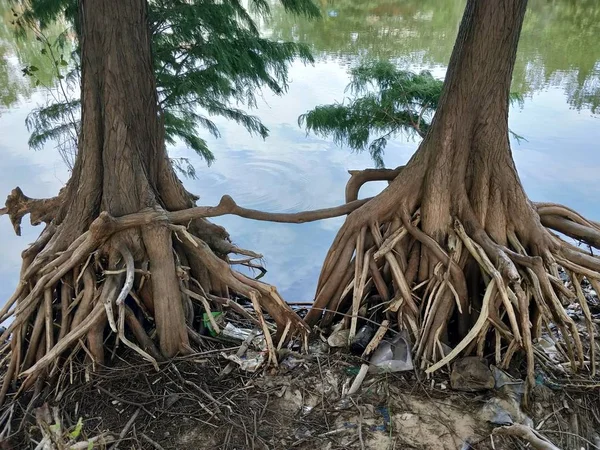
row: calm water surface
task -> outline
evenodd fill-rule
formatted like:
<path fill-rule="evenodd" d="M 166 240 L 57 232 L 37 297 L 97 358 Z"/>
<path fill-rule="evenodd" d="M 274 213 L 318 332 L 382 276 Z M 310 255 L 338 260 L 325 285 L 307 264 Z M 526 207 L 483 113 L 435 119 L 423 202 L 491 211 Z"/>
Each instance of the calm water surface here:
<path fill-rule="evenodd" d="M 318 104 L 343 100 L 348 79 L 347 70 L 364 58 L 388 58 L 407 68 L 432 70 L 435 75 L 443 78 L 465 1 L 461 0 L 421 0 L 356 2 L 349 0 L 323 2 L 324 19 L 316 22 L 292 19 L 276 12 L 273 22 L 264 25 L 264 33 L 275 38 L 305 42 L 313 48 L 318 59 L 313 66 L 293 64 L 288 95 L 278 97 L 265 93 L 255 112 L 272 131 L 268 139 L 253 138 L 237 125 L 217 119 L 222 135 L 220 139 L 204 136 L 218 159 L 210 168 L 182 145 L 172 149 L 173 156 L 186 156 L 197 166 L 198 180 L 184 180 L 188 189 L 202 196 L 199 204 L 215 205 L 223 194 L 230 194 L 242 206 L 270 211 L 287 212 L 332 206 L 342 203 L 347 170 L 373 166 L 368 154 L 355 154 L 328 141 L 307 134 L 296 125 L 298 116 Z M 600 220 L 600 183 L 600 115 L 595 113 L 600 101 L 600 1 L 531 0 L 522 36 L 514 79 L 514 89 L 526 95 L 524 105 L 511 109 L 510 128 L 528 140 L 512 145 L 520 176 L 530 197 L 537 201 L 557 201 L 573 207 L 592 219 Z M 0 24 L 0 196 L 19 185 L 29 197 L 54 196 L 67 180 L 69 173 L 52 145 L 37 153 L 27 148 L 28 133 L 24 122 L 28 111 L 46 100 L 46 93 L 29 88 L 18 70 L 25 61 L 30 64 L 36 53 L 23 44 L 15 44 L 5 25 Z M 226 227 L 237 245 L 263 253 L 268 271 L 265 280 L 276 285 L 287 301 L 311 301 L 322 261 L 343 219 L 334 219 L 303 225 L 271 224 L 224 216 L 215 220 Z M 0 219 L 0 303 L 10 295 L 17 284 L 21 250 L 34 240 L 42 229 L 24 225 L 22 238 L 16 237 L 7 218 Z M 419 143 L 399 140 L 389 143 L 384 160 L 389 168 L 405 163 Z M 366 185 L 360 195 L 375 195 L 383 184 Z"/>

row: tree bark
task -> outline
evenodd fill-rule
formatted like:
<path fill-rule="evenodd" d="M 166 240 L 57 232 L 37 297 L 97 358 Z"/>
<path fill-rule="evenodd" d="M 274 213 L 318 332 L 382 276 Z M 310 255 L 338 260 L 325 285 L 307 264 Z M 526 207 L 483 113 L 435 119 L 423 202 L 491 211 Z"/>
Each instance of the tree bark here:
<path fill-rule="evenodd" d="M 394 178 L 384 191 L 350 214 L 331 247 L 322 268 L 313 308 L 304 319 L 311 325 L 319 323 L 326 328 L 337 313 L 352 317 L 351 339 L 360 310 L 382 307 L 377 293 L 388 290 L 393 300 L 384 304 L 388 320 L 396 315 L 395 327 L 409 331 L 414 338 L 414 356 L 428 372 L 438 369 L 460 354 L 494 352 L 499 365 L 507 367 L 518 348 L 526 352 L 529 384 L 533 384 L 534 355 L 532 341 L 549 322 L 556 324 L 564 338 L 563 356 L 571 361 L 573 370 L 582 367 L 584 359 L 582 343 L 574 322 L 565 313 L 559 298 L 564 295 L 563 285 L 557 286 L 558 263 L 577 272 L 571 278 L 576 286 L 584 273 L 592 283 L 600 259 L 582 254 L 546 229 L 539 217 L 543 211 L 545 225 L 594 245 L 600 237 L 600 226 L 561 206 L 536 209 L 524 193 L 511 153 L 508 134 L 509 91 L 519 38 L 527 4 L 527 0 L 468 0 L 448 68 L 442 94 L 432 125 L 417 151 L 405 166 L 394 171 L 367 171 L 353 173 L 346 190 L 348 200 L 354 200 L 363 182 Z M 450 353 L 443 351 L 442 342 L 454 347 Z M 589 352 L 593 367 L 595 347 L 591 344 Z M 593 335 L 593 324 L 589 319 L 585 322 Z M 581 308 L 586 309 L 585 300 L 580 297 Z"/>

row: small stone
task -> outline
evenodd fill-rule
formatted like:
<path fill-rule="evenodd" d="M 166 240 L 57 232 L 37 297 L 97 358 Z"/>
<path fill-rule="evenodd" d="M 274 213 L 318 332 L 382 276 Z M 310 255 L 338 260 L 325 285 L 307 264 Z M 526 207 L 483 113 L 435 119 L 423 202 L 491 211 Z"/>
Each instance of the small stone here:
<path fill-rule="evenodd" d="M 455 361 L 450 378 L 450 382 L 452 389 L 462 391 L 473 392 L 491 389 L 495 387 L 495 379 L 485 360 L 478 357 L 468 357 Z"/>

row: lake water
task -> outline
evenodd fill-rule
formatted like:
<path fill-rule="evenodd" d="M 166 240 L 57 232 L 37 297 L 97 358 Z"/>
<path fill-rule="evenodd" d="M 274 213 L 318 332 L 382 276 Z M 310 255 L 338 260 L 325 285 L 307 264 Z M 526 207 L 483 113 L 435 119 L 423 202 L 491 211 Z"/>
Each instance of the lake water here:
<path fill-rule="evenodd" d="M 264 25 L 264 32 L 276 39 L 304 41 L 315 50 L 315 65 L 292 65 L 289 90 L 282 98 L 265 93 L 253 113 L 259 116 L 272 132 L 266 140 L 251 137 L 238 125 L 217 119 L 222 136 L 219 140 L 205 136 L 218 160 L 210 167 L 182 146 L 171 149 L 173 156 L 185 156 L 194 163 L 199 179 L 184 181 L 189 190 L 201 196 L 200 205 L 215 205 L 223 194 L 229 194 L 242 206 L 269 211 L 290 212 L 341 205 L 348 170 L 373 167 L 368 154 L 358 154 L 306 133 L 298 127 L 297 117 L 316 105 L 344 100 L 349 68 L 364 58 L 389 58 L 406 68 L 431 70 L 436 76 L 443 77 L 464 5 L 464 0 L 323 1 L 324 18 L 319 21 L 296 20 L 277 11 L 272 22 Z M 514 90 L 525 94 L 524 106 L 511 109 L 510 128 L 528 140 L 513 144 L 514 159 L 527 192 L 534 201 L 556 201 L 572 206 L 591 219 L 600 220 L 600 115 L 594 113 L 600 101 L 600 1 L 530 0 L 515 69 Z M 6 195 L 17 185 L 32 198 L 54 196 L 68 179 L 68 172 L 52 145 L 36 153 L 27 146 L 28 133 L 24 123 L 28 111 L 45 101 L 45 92 L 28 89 L 23 83 L 13 44 L 0 23 L 0 101 L 5 105 L 0 107 L 0 196 Z M 225 216 L 214 220 L 226 227 L 237 245 L 263 253 L 268 273 L 264 279 L 276 285 L 287 301 L 312 301 L 320 267 L 343 217 L 304 225 L 272 224 Z M 42 228 L 23 226 L 23 237 L 16 237 L 7 217 L 0 220 L 0 299 L 8 299 L 18 280 L 21 250 L 35 240 Z M 384 159 L 389 168 L 405 163 L 419 143 L 399 139 L 389 144 Z M 365 186 L 362 196 L 375 195 L 383 184 Z M 23 59 L 28 51 L 21 49 Z"/>

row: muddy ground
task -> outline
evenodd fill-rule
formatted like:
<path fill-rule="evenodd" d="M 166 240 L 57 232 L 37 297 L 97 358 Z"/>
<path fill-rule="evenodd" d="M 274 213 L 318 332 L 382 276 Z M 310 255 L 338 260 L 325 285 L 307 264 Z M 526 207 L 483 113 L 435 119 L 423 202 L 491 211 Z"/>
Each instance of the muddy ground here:
<path fill-rule="evenodd" d="M 596 430 L 600 430 L 600 388 L 587 381 L 567 380 L 541 381 L 531 394 L 528 407 L 522 407 L 503 391 L 494 388 L 470 393 L 451 390 L 448 373 L 439 372 L 434 379 L 419 378 L 415 372 L 367 375 L 358 393 L 344 397 L 363 360 L 332 349 L 323 354 L 308 356 L 291 353 L 283 356 L 279 369 L 252 373 L 236 368 L 228 375 L 219 377 L 228 362 L 222 355 L 235 353 L 236 347 L 222 349 L 222 345 L 202 353 L 162 365 L 159 372 L 133 355 L 118 358 L 111 369 L 100 370 L 86 382 L 85 367 L 74 365 L 65 371 L 62 387 L 55 386 L 48 403 L 46 425 L 39 426 L 44 423 L 40 398 L 24 397 L 9 410 L 3 410 L 4 449 L 34 448 L 42 439 L 40 428 L 59 435 L 64 448 L 183 449 L 506 449 L 532 448 L 523 441 L 512 437 L 493 436 L 492 432 L 502 414 L 508 414 L 508 421 L 526 421 L 561 449 L 600 449 L 600 439 Z"/>

